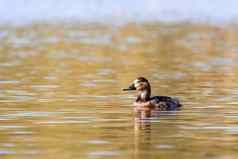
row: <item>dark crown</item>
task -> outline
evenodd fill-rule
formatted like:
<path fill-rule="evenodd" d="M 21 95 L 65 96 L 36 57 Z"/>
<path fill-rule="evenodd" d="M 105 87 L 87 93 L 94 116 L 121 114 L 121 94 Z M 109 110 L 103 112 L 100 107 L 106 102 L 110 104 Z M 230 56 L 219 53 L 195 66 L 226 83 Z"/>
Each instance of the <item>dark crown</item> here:
<path fill-rule="evenodd" d="M 140 81 L 138 82 L 147 82 L 149 81 L 145 78 L 143 77 L 139 77 L 136 79 Z"/>

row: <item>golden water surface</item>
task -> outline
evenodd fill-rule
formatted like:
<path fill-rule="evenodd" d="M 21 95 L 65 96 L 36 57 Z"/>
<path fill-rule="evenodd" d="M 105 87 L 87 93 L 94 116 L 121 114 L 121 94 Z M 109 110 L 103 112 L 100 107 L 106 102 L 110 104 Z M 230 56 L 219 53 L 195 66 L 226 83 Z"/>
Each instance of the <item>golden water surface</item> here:
<path fill-rule="evenodd" d="M 0 159 L 31 159 L 103 159 L 107 158 L 118 159 L 132 158 L 137 159 L 171 159 L 175 158 L 188 159 L 236 159 L 238 155 L 238 32 L 237 26 L 214 26 L 206 24 L 192 24 L 188 23 L 172 24 L 148 23 L 134 23 L 117 25 L 92 23 L 88 24 L 59 23 L 55 24 L 40 23 L 31 25 L 15 26 L 1 25 L 0 30 Z M 138 76 L 146 76 L 151 82 L 153 95 L 177 96 L 183 104 L 183 108 L 176 112 L 161 113 L 159 117 L 146 121 L 135 121 L 132 104 L 135 94 L 120 91 Z"/>

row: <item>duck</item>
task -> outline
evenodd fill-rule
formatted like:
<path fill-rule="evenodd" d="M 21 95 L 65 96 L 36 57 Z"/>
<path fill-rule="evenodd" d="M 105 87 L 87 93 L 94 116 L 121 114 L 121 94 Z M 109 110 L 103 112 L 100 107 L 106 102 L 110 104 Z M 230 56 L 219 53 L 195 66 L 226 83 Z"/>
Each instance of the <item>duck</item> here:
<path fill-rule="evenodd" d="M 142 112 L 147 112 L 147 116 L 152 110 L 159 111 L 174 111 L 181 107 L 182 105 L 178 99 L 174 97 L 164 96 L 152 96 L 151 98 L 151 87 L 149 81 L 144 77 L 138 77 L 130 84 L 128 88 L 124 88 L 123 91 L 130 91 L 137 90 L 138 92 L 135 102 L 133 104 L 136 112 L 140 111 L 138 112 L 144 111 Z"/>

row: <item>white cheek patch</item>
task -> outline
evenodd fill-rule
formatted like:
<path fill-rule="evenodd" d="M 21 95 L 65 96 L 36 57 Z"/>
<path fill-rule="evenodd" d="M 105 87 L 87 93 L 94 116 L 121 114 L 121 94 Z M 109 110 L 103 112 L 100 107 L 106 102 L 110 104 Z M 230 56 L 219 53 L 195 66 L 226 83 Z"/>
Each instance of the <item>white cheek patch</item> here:
<path fill-rule="evenodd" d="M 139 80 L 135 79 L 137 80 L 133 80 L 135 81 L 133 82 L 135 87 L 137 87 L 141 84 L 139 84 Z"/>
<path fill-rule="evenodd" d="M 141 84 L 138 83 L 135 83 L 134 86 L 137 87 Z"/>

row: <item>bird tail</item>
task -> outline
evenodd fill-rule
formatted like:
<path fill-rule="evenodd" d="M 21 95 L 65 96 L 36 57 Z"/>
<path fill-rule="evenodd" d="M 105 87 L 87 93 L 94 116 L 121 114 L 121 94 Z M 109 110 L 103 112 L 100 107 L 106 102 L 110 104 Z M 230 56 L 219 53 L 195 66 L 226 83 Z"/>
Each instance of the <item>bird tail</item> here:
<path fill-rule="evenodd" d="M 182 105 L 179 100 L 178 98 L 174 97 L 174 101 L 175 101 L 178 107 L 182 107 Z"/>

